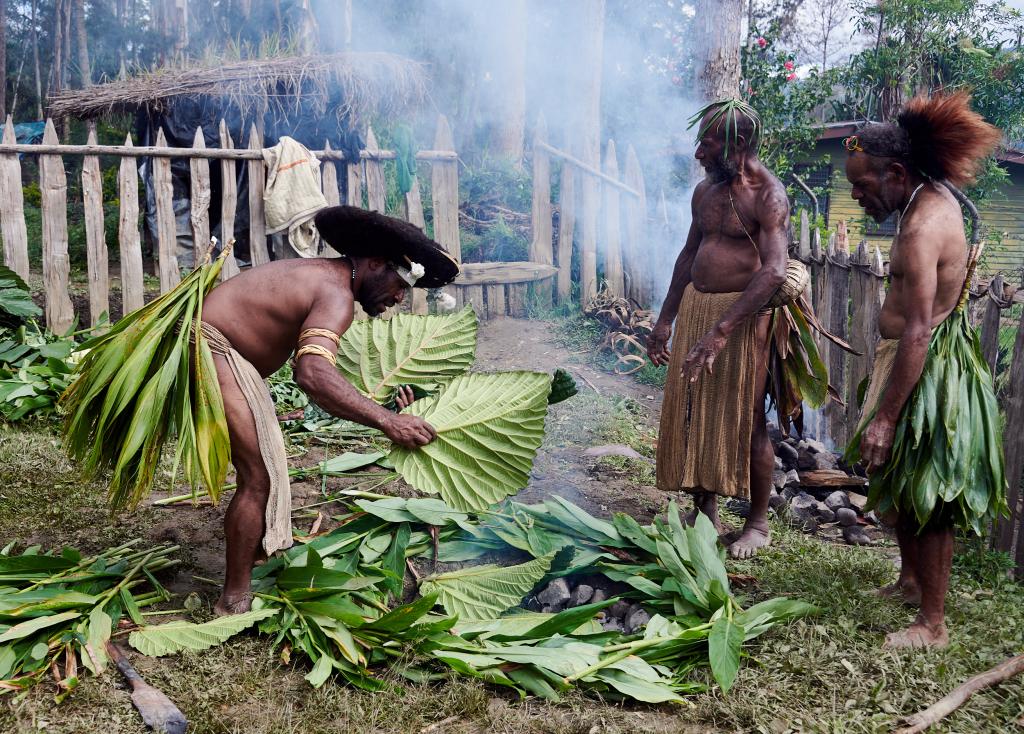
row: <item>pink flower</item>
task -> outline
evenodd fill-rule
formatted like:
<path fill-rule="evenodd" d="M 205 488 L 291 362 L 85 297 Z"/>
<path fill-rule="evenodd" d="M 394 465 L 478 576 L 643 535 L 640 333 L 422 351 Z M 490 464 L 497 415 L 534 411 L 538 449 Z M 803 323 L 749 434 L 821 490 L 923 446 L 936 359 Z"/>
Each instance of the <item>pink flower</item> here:
<path fill-rule="evenodd" d="M 758 46 L 763 49 L 767 46 L 767 40 L 763 37 L 758 37 L 757 42 Z"/>
<path fill-rule="evenodd" d="M 794 73 L 791 73 L 786 76 L 786 81 L 789 82 L 794 80 L 798 76 Z"/>
<path fill-rule="evenodd" d="M 784 68 L 788 71 L 793 71 L 794 69 L 794 65 L 793 61 L 786 61 L 784 65 Z"/>

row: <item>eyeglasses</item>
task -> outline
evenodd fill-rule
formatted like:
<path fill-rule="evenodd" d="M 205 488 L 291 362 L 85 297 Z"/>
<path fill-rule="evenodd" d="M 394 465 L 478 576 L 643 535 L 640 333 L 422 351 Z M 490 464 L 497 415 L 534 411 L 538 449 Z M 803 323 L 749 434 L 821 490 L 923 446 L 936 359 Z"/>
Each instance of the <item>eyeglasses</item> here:
<path fill-rule="evenodd" d="M 845 149 L 849 152 L 865 152 L 864 148 L 860 145 L 858 135 L 854 135 L 845 138 L 842 142 Z"/>

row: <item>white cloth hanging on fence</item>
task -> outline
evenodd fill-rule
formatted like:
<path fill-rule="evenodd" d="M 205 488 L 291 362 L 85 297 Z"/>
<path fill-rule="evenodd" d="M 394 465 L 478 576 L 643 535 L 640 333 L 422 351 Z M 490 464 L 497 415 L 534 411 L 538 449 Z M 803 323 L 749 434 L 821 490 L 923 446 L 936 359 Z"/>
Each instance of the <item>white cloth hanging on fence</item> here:
<path fill-rule="evenodd" d="M 267 233 L 272 234 L 287 231 L 289 245 L 299 257 L 318 257 L 322 248 L 321 238 L 313 222 L 315 213 L 328 205 L 321 189 L 320 163 L 313 153 L 293 138 L 284 135 L 276 145 L 262 151 L 267 170 L 264 198 Z"/>

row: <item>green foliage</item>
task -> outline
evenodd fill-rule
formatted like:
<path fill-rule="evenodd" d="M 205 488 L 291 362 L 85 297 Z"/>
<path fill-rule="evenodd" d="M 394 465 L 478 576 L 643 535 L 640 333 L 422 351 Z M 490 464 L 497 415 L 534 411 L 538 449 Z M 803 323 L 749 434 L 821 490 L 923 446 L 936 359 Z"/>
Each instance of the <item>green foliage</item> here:
<path fill-rule="evenodd" d="M 522 600 L 543 578 L 551 566 L 554 554 L 550 553 L 530 562 L 514 566 L 480 565 L 427 577 L 420 588 L 423 594 L 433 594 L 449 615 L 456 616 L 463 621 L 482 621 L 496 619 L 504 612 L 520 604 Z"/>
<path fill-rule="evenodd" d="M 56 412 L 58 400 L 73 379 L 74 366 L 70 357 L 77 348 L 76 342 L 70 337 L 62 338 L 41 330 L 33 322 L 15 329 L 0 329 L 0 418 L 6 421 L 15 422 L 31 416 L 46 416 Z"/>
<path fill-rule="evenodd" d="M 999 411 L 988 366 L 983 359 L 977 332 L 969 324 L 965 310 L 959 308 L 936 328 L 929 344 L 927 359 L 920 379 L 900 415 L 892 448 L 892 460 L 870 478 L 868 506 L 884 512 L 894 509 L 914 515 L 922 528 L 933 519 L 982 535 L 999 515 L 1008 515 Z M 846 459 L 851 465 L 860 459 L 861 428 L 849 443 Z"/>
<path fill-rule="evenodd" d="M 765 165 L 787 184 L 796 163 L 807 158 L 814 148 L 823 124 L 815 116 L 814 111 L 831 97 L 836 79 L 836 72 L 812 70 L 805 79 L 797 79 L 794 69 L 797 59 L 793 54 L 778 49 L 768 32 L 768 41 L 763 48 L 757 43 L 748 43 L 741 49 L 742 71 L 744 82 L 743 97 L 759 113 L 763 129 L 760 156 Z M 751 34 L 753 38 L 762 37 L 755 28 Z M 795 190 L 789 185 L 791 196 Z"/>
<path fill-rule="evenodd" d="M 77 550 L 66 548 L 58 555 L 41 553 L 37 545 L 13 555 L 11 545 L 0 552 L 0 693 L 25 690 L 49 675 L 50 669 L 63 671 L 63 677 L 57 681 L 61 691 L 58 701 L 78 685 L 77 661 L 94 674 L 102 673 L 108 662 L 105 646 L 123 616 L 139 616 L 141 607 L 170 598 L 152 574 L 175 563 L 168 556 L 175 548 L 159 546 L 139 551 L 134 548 L 138 541 L 131 541 L 84 560 Z M 149 589 L 143 593 L 140 584 Z"/>
<path fill-rule="evenodd" d="M 468 307 L 451 314 L 423 316 L 400 314 L 389 320 L 367 319 L 354 322 L 342 337 L 337 356 L 337 365 L 343 376 L 365 395 L 382 404 L 392 399 L 395 387 L 407 384 L 431 389 L 466 371 L 472 365 L 476 348 L 477 318 L 472 308 Z"/>
<path fill-rule="evenodd" d="M 219 617 L 205 623 L 197 624 L 184 621 L 176 621 L 156 626 L 144 626 L 132 632 L 128 637 L 129 644 L 144 655 L 156 657 L 175 653 L 185 650 L 203 650 L 222 643 L 234 635 L 275 614 L 273 609 L 262 609 L 244 613 Z"/>
<path fill-rule="evenodd" d="M 214 500 L 219 496 L 229 462 L 229 443 L 222 399 L 210 348 L 197 327 L 202 318 L 202 300 L 216 282 L 223 261 L 223 256 L 194 270 L 177 287 L 120 320 L 109 331 L 86 342 L 82 348 L 89 351 L 79 365 L 76 378 L 62 399 L 68 416 L 63 428 L 66 448 L 88 477 L 111 469 L 110 498 L 113 509 L 137 505 L 151 489 L 164 444 L 171 435 L 178 438 L 174 472 L 181 466 L 192 487 L 202 486 Z"/>
<path fill-rule="evenodd" d="M 390 456 L 396 468 L 411 485 L 421 491 L 440 494 L 449 505 L 462 510 L 480 510 L 525 487 L 535 454 L 543 438 L 551 377 L 545 373 L 512 372 L 489 374 L 469 374 L 455 378 L 438 396 L 414 402 L 404 413 L 421 416 L 434 427 L 438 436 L 432 443 L 414 450 L 396 447 Z"/>

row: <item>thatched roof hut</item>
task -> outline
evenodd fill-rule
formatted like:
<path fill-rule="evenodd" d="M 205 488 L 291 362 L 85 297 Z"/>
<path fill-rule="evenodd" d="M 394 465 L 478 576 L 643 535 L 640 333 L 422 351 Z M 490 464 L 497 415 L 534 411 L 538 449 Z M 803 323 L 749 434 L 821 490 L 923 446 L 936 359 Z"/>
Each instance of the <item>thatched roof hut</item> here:
<path fill-rule="evenodd" d="M 409 59 L 389 53 L 346 52 L 327 55 L 288 56 L 162 69 L 82 89 L 62 91 L 49 99 L 48 111 L 51 116 L 87 119 L 114 113 L 134 113 L 141 109 L 158 113 L 168 111 L 176 102 L 210 98 L 224 99 L 246 119 L 260 119 L 269 113 L 276 117 L 286 117 L 300 109 L 305 114 L 333 115 L 351 125 L 377 114 L 387 116 L 424 101 L 426 86 L 426 76 L 422 65 Z"/>

